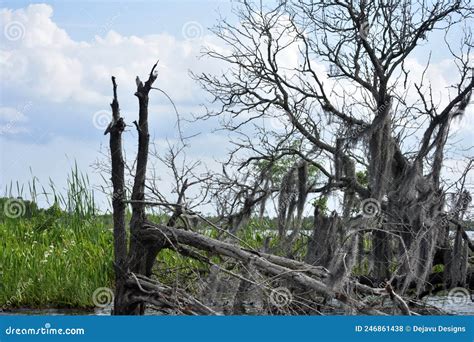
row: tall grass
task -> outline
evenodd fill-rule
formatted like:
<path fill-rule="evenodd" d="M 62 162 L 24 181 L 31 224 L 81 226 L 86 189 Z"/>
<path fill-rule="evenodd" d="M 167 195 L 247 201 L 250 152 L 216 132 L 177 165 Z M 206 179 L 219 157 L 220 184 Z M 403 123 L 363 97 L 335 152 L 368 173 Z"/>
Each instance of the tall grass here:
<path fill-rule="evenodd" d="M 75 164 L 68 178 L 65 195 L 57 189 L 51 179 L 47 188 L 40 185 L 35 176 L 25 187 L 13 182 L 5 189 L 5 198 L 0 200 L 0 308 L 21 306 L 38 307 L 93 307 L 92 293 L 99 287 L 111 287 L 113 277 L 113 239 L 111 231 L 111 219 L 109 215 L 98 215 L 88 177 L 80 173 Z M 20 212 L 14 215 L 9 215 L 7 206 L 11 205 L 12 197 L 20 204 Z M 36 203 L 41 200 L 49 204 L 43 209 L 38 208 Z"/>
<path fill-rule="evenodd" d="M 74 216 L 84 218 L 89 218 L 95 215 L 97 211 L 94 196 L 94 192 L 90 185 L 88 176 L 79 171 L 77 164 L 76 162 L 67 177 L 67 187 L 64 192 L 57 188 L 52 179 L 49 179 L 49 183 L 46 188 L 40 184 L 36 176 L 32 176 L 32 180 L 27 183 L 28 193 L 24 185 L 20 185 L 19 182 L 12 182 L 5 186 L 4 196 L 7 198 L 18 198 L 23 199 L 27 206 L 30 202 L 35 204 L 43 200 L 49 206 L 58 206 Z"/>
<path fill-rule="evenodd" d="M 92 294 L 97 287 L 111 286 L 112 280 L 112 238 L 111 234 L 100 220 L 86 220 L 80 223 L 80 229 L 71 229 L 63 218 L 51 216 L 44 216 L 31 219 L 5 219 L 0 226 L 0 306 L 39 306 L 65 306 L 84 307 L 93 306 Z"/>

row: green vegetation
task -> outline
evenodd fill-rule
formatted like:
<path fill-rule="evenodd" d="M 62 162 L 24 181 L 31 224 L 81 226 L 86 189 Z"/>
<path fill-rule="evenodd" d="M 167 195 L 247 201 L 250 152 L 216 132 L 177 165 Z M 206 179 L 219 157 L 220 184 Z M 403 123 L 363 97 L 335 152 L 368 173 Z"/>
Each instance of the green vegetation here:
<path fill-rule="evenodd" d="M 368 171 L 366 170 L 362 171 L 358 171 L 356 174 L 356 178 L 359 184 L 360 184 L 363 186 L 367 186 L 368 184 Z"/>
<path fill-rule="evenodd" d="M 273 183 L 277 184 L 281 183 L 282 179 L 291 167 L 299 160 L 299 156 L 295 155 L 287 155 L 275 160 L 259 160 L 255 162 L 255 166 L 259 172 L 263 171 L 267 172 L 269 178 Z M 309 180 L 318 180 L 321 173 L 315 165 L 310 164 L 308 167 L 308 176 Z M 299 151 L 300 147 L 301 141 L 293 141 L 289 148 L 292 148 Z"/>
<path fill-rule="evenodd" d="M 92 294 L 97 288 L 112 285 L 112 260 L 113 256 L 112 241 L 112 234 L 107 228 L 103 220 L 99 218 L 82 220 L 64 213 L 54 214 L 45 211 L 32 218 L 14 218 L 2 217 L 0 225 L 0 307 L 16 307 L 20 306 L 41 307 L 57 306 L 72 307 L 93 307 Z"/>
<path fill-rule="evenodd" d="M 113 274 L 113 240 L 110 215 L 97 216 L 92 192 L 87 179 L 74 168 L 68 179 L 67 196 L 60 195 L 51 181 L 48 191 L 44 188 L 39 193 L 36 177 L 28 185 L 29 194 L 24 194 L 24 187 L 11 184 L 6 190 L 6 197 L 0 199 L 0 308 L 8 308 L 24 306 L 33 307 L 93 307 L 92 293 L 99 287 L 111 287 Z M 39 209 L 35 201 L 41 196 L 52 203 L 48 209 Z M 21 199 L 26 195 L 33 200 L 29 201 Z"/>
<path fill-rule="evenodd" d="M 327 216 L 329 211 L 328 206 L 328 197 L 326 196 L 322 196 L 313 201 L 313 206 L 318 208 L 321 215 L 326 216 Z"/>
<path fill-rule="evenodd" d="M 437 265 L 433 265 L 432 269 L 432 273 L 443 273 L 445 268 L 446 267 L 442 264 L 435 264 Z"/>

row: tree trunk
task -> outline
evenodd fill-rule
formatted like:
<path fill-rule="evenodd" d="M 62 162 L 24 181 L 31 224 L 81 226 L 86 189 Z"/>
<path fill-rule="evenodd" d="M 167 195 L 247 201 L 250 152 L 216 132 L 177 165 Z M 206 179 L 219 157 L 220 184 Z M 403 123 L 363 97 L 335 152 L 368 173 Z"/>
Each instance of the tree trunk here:
<path fill-rule="evenodd" d="M 329 267 L 337 249 L 339 238 L 339 217 L 336 215 L 329 217 L 323 216 L 319 211 L 318 207 L 316 205 L 314 213 L 314 223 L 313 232 L 308 242 L 308 248 L 306 258 L 306 263 L 313 265 L 319 265 L 327 268 Z"/>
<path fill-rule="evenodd" d="M 113 102 L 111 103 L 112 113 L 112 121 L 104 134 L 110 133 L 110 147 L 112 170 L 111 178 L 113 186 L 113 195 L 112 199 L 114 230 L 114 252 L 115 282 L 116 286 L 115 290 L 113 314 L 118 315 L 127 314 L 127 305 L 124 300 L 126 296 L 125 294 L 126 290 L 125 286 L 126 276 L 128 272 L 127 257 L 125 218 L 124 187 L 124 163 L 122 151 L 122 140 L 121 135 L 125 127 L 123 120 L 120 116 L 120 111 L 117 96 L 117 87 L 115 77 L 112 77 L 113 91 Z"/>
<path fill-rule="evenodd" d="M 134 123 L 138 132 L 138 146 L 136 170 L 132 194 L 131 197 L 132 201 L 132 215 L 130 223 L 130 234 L 129 263 L 130 271 L 139 275 L 146 275 L 147 271 L 147 263 L 149 251 L 149 247 L 141 243 L 138 237 L 140 233 L 141 228 L 146 220 L 145 206 L 143 202 L 145 199 L 144 194 L 148 159 L 149 145 L 148 114 L 148 109 L 149 93 L 153 83 L 156 79 L 155 69 L 157 65 L 156 63 L 151 70 L 148 80 L 144 83 L 137 77 L 136 81 L 137 85 L 137 90 L 135 94 L 139 101 L 139 119 L 137 124 L 136 120 Z M 145 306 L 143 303 L 133 303 L 129 309 L 129 314 L 144 314 Z"/>

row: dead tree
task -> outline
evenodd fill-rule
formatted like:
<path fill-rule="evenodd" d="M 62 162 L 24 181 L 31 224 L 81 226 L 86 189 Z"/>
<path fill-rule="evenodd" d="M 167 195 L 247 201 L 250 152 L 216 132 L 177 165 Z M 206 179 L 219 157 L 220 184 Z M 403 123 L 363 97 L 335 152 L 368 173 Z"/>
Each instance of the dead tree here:
<path fill-rule="evenodd" d="M 202 215 L 187 208 L 185 203 L 179 201 L 183 196 L 178 196 L 178 202 L 173 207 L 178 208 L 165 225 L 149 222 L 146 217 L 145 207 L 155 205 L 168 207 L 171 203 L 148 201 L 144 194 L 132 195 L 132 200 L 127 200 L 124 195 L 124 166 L 122 154 L 121 137 L 125 124 L 120 116 L 115 79 L 112 77 L 114 97 L 112 104 L 113 116 L 112 121 L 105 133 L 110 133 L 114 214 L 114 241 L 116 284 L 116 294 L 113 313 L 117 315 L 129 314 L 143 314 L 145 305 L 150 304 L 166 312 L 175 314 L 206 315 L 222 314 L 222 303 L 216 303 L 217 307 L 210 307 L 194 296 L 179 288 L 174 288 L 160 282 L 146 273 L 146 262 L 150 261 L 148 253 L 163 249 L 169 249 L 186 257 L 193 258 L 225 272 L 241 281 L 236 294 L 233 313 L 261 313 L 265 302 L 261 295 L 251 298 L 258 293 L 264 293 L 269 290 L 266 282 L 278 280 L 291 288 L 299 289 L 298 301 L 303 300 L 305 307 L 309 305 L 309 312 L 315 312 L 311 305 L 334 300 L 348 310 L 366 314 L 385 314 L 360 300 L 360 294 L 378 295 L 381 299 L 386 294 L 391 296 L 402 311 L 409 314 L 410 310 L 407 305 L 400 306 L 406 302 L 389 288 L 385 293 L 352 280 L 347 281 L 347 274 L 355 258 L 358 235 L 356 233 L 347 248 L 343 246 L 338 258 L 331 263 L 332 272 L 323 267 L 276 255 L 258 251 L 250 247 L 239 245 L 238 238 L 228 242 L 217 240 L 181 227 L 175 227 L 177 215 L 194 215 L 211 227 L 232 234 L 218 227 Z M 139 216 L 139 225 L 136 217 L 132 217 L 130 224 L 130 242 L 127 254 L 125 216 L 125 204 L 131 204 Z M 244 266 L 241 275 L 210 260 L 214 256 L 227 259 Z M 149 144 L 145 120 L 147 111 L 141 106 L 142 124 L 136 124 L 139 132 L 139 144 Z M 134 181 L 145 181 L 146 173 L 137 172 Z M 156 77 L 153 73 L 155 66 L 150 74 L 148 88 Z M 342 285 L 347 285 L 358 292 L 357 296 Z M 257 271 L 259 275 L 259 281 L 252 280 Z M 139 150 L 139 154 L 148 149 L 142 146 Z M 146 167 L 146 160 L 140 163 Z M 188 183 L 183 182 L 185 190 Z M 146 188 L 138 187 L 141 192 Z M 139 90 L 143 85 L 139 82 Z M 140 104 L 146 106 L 146 102 Z"/>
<path fill-rule="evenodd" d="M 223 75 L 200 74 L 194 76 L 212 96 L 219 109 L 207 112 L 202 118 L 224 117 L 225 128 L 240 135 L 249 135 L 250 125 L 260 126 L 256 139 L 236 143 L 239 151 L 246 148 L 260 158 L 270 157 L 269 146 L 290 146 L 301 140 L 296 152 L 327 177 L 324 185 L 313 188 L 314 192 L 333 194 L 342 190 L 344 200 L 339 211 L 343 219 L 342 236 L 356 218 L 354 212 L 358 211 L 372 218 L 370 225 L 357 227 L 371 238 L 372 251 L 369 262 L 372 266 L 371 275 L 380 281 L 396 277 L 398 289 L 403 293 L 414 285 L 420 294 L 430 272 L 441 232 L 445 229 L 440 208 L 444 207 L 442 170 L 446 145 L 449 138 L 451 123 L 456 118 L 461 118 L 470 100 L 474 83 L 468 57 L 473 41 L 468 34 L 458 54 L 447 42 L 446 49 L 453 54 L 459 73 L 459 82 L 453 85 L 449 100 L 441 107 L 436 104 L 424 74 L 420 79 L 411 79 L 405 63 L 419 44 L 440 28 L 447 30 L 469 18 L 473 10 L 469 2 L 460 0 L 450 2 L 440 1 L 430 4 L 407 1 L 336 2 L 318 1 L 284 1 L 274 6 L 259 6 L 243 0 L 237 10 L 240 25 L 222 21 L 212 30 L 227 47 L 226 53 L 210 49 L 205 52 L 206 57 L 228 64 L 229 68 Z M 409 152 L 403 142 L 408 136 L 417 137 L 418 149 Z M 366 169 L 369 184 L 359 184 L 355 170 Z M 272 124 L 276 118 L 287 123 L 284 127 L 265 126 L 265 122 Z M 288 63 L 288 51 L 298 57 Z M 285 203 L 286 190 L 281 192 L 280 202 Z M 415 102 L 408 99 L 408 93 L 418 96 Z M 407 119 L 415 124 L 414 129 L 406 126 Z M 339 250 L 340 245 L 332 247 L 333 251 Z M 232 157 L 238 159 L 237 149 Z M 320 70 L 325 66 L 329 73 Z"/>
<path fill-rule="evenodd" d="M 125 221 L 125 205 L 124 201 L 125 197 L 124 163 L 122 151 L 122 141 L 121 134 L 125 128 L 125 124 L 120 114 L 119 104 L 117 96 L 117 86 L 115 77 L 112 77 L 113 91 L 113 100 L 111 104 L 112 112 L 112 121 L 106 130 L 104 134 L 110 134 L 110 146 L 112 173 L 111 179 L 113 186 L 112 204 L 113 208 L 114 234 L 114 250 L 115 281 L 116 287 L 114 307 L 114 314 L 121 314 L 126 313 L 127 303 L 123 301 L 126 294 L 125 284 L 127 271 L 127 239 Z"/>
<path fill-rule="evenodd" d="M 196 293 L 161 283 L 153 277 L 153 265 L 159 252 L 164 249 L 198 261 L 208 268 L 200 270 L 210 283 L 218 271 L 238 280 L 231 311 L 262 313 L 265 300 L 258 298 L 259 304 L 247 311 L 244 292 L 267 293 L 276 284 L 283 286 L 309 309 L 295 312 L 319 312 L 322 305 L 331 310 L 337 307 L 356 313 L 385 314 L 375 303 L 389 297 L 398 312 L 410 315 L 413 307 L 404 297 L 412 287 L 418 294 L 424 290 L 437 249 L 450 229 L 456 229 L 455 247 L 450 256 L 451 267 L 462 271 L 472 246 L 462 226 L 462 215 L 446 218 L 442 170 L 452 120 L 462 117 L 470 99 L 474 84 L 468 60 L 471 43 L 469 36 L 461 54 L 454 54 L 459 71 L 459 81 L 452 89 L 451 98 L 441 107 L 436 105 L 424 76 L 414 82 L 416 102 L 409 102 L 408 73 L 404 64 L 418 44 L 443 24 L 446 30 L 473 13 L 468 1 L 440 2 L 430 5 L 420 3 L 421 13 L 407 1 L 362 1 L 355 3 L 316 1 L 281 2 L 272 9 L 242 1 L 238 26 L 223 21 L 213 32 L 229 46 L 226 52 L 209 50 L 207 56 L 228 63 L 230 69 L 220 76 L 203 74 L 195 76 L 221 107 L 216 111 L 210 111 L 202 118 L 225 117 L 225 127 L 239 137 L 231 142 L 236 146 L 223 166 L 222 174 L 208 178 L 206 192 L 211 192 L 218 218 L 212 219 L 189 207 L 185 193 L 190 183 L 182 177 L 176 186 L 177 202 L 169 201 L 147 181 L 149 148 L 148 113 L 149 94 L 157 77 L 155 64 L 144 84 L 137 76 L 138 122 L 134 122 L 138 135 L 138 150 L 131 199 L 125 198 L 121 134 L 125 125 L 120 117 L 115 80 L 113 84 L 112 121 L 109 127 L 112 164 L 116 282 L 115 314 L 143 314 L 146 303 L 177 314 L 223 314 L 218 302 L 212 307 Z M 341 203 L 329 217 L 316 210 L 313 219 L 314 225 L 306 256 L 295 258 L 289 253 L 268 253 L 268 249 L 254 248 L 238 236 L 262 203 L 271 198 L 278 198 L 276 229 L 283 241 L 283 252 L 287 252 L 292 242 L 301 237 L 303 214 L 308 196 L 331 196 Z M 352 276 L 363 237 L 371 239 L 370 274 L 377 282 L 388 281 L 385 290 L 360 284 Z M 172 212 L 165 225 L 148 222 L 147 206 L 160 206 Z M 188 229 L 185 217 L 195 217 L 207 229 L 218 233 L 216 238 Z M 280 182 L 269 181 L 269 172 L 276 162 L 287 158 L 294 163 L 286 164 Z M 125 204 L 132 206 L 128 249 L 126 243 Z M 281 56 L 291 48 L 298 58 L 294 64 L 286 65 Z M 419 148 L 409 150 L 403 142 L 408 137 L 414 137 Z M 329 74 L 316 65 L 316 60 L 325 61 Z M 310 181 L 310 168 L 317 170 L 319 177 Z M 274 126 L 274 118 L 287 122 L 283 127 Z M 366 181 L 357 176 L 359 169 L 367 173 Z M 403 123 L 415 122 L 414 133 Z M 291 227 L 294 233 L 286 240 L 286 233 Z"/>

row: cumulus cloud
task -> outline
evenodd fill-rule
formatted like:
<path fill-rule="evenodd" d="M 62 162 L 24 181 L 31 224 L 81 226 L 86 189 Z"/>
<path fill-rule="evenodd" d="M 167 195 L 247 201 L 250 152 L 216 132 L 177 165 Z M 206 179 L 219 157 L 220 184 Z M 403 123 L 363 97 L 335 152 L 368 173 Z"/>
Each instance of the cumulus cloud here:
<path fill-rule="evenodd" d="M 97 113 L 110 112 L 111 88 L 110 76 L 116 75 L 122 114 L 128 124 L 137 118 L 137 100 L 135 96 L 135 76 L 146 78 L 153 64 L 159 59 L 158 69 L 159 77 L 155 84 L 170 96 L 182 116 L 199 110 L 198 104 L 205 100 L 198 84 L 189 77 L 188 70 L 209 71 L 219 67 L 216 63 L 197 63 L 202 45 L 216 45 L 215 38 L 205 35 L 202 27 L 185 29 L 178 37 L 165 33 L 138 36 L 121 34 L 110 29 L 114 26 L 107 23 L 92 38 L 85 41 L 74 39 L 55 22 L 53 9 L 50 5 L 39 4 L 16 10 L 0 9 L 0 71 L 3 91 L 0 98 L 0 140 L 2 181 L 17 180 L 24 184 L 30 180 L 29 166 L 33 169 L 35 175 L 44 181 L 51 177 L 60 187 L 64 189 L 65 171 L 70 168 L 72 160 L 76 160 L 84 172 L 98 156 L 100 141 L 104 142 L 102 123 L 93 121 L 98 117 Z M 176 115 L 170 101 L 160 93 L 155 93 L 150 102 L 150 128 L 152 136 L 161 139 L 176 138 Z M 132 149 L 136 140 L 134 129 L 127 129 L 124 135 L 126 147 Z M 193 159 L 217 149 L 204 143 L 209 149 L 202 151 L 194 151 Z M 92 185 L 103 182 L 98 175 L 90 173 Z M 13 134 L 28 132 L 23 136 L 12 138 Z"/>
<path fill-rule="evenodd" d="M 0 71 L 7 86 L 11 88 L 21 86 L 22 91 L 28 92 L 30 96 L 39 97 L 44 101 L 59 102 L 71 102 L 96 105 L 108 103 L 110 96 L 110 76 L 115 74 L 121 90 L 133 95 L 134 80 L 136 76 L 146 77 L 152 65 L 159 59 L 159 86 L 167 90 L 175 101 L 186 101 L 197 100 L 197 85 L 189 78 L 188 71 L 191 67 L 196 67 L 196 58 L 202 45 L 213 39 L 209 36 L 201 36 L 196 39 L 178 39 L 168 34 L 147 35 L 142 37 L 132 36 L 125 36 L 111 30 L 101 35 L 96 35 L 91 41 L 75 41 L 53 21 L 53 7 L 43 4 L 35 4 L 23 9 L 14 10 L 4 9 L 0 10 L 0 22 L 4 23 L 0 54 Z"/>

